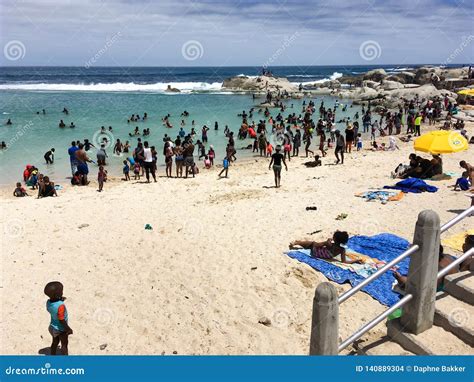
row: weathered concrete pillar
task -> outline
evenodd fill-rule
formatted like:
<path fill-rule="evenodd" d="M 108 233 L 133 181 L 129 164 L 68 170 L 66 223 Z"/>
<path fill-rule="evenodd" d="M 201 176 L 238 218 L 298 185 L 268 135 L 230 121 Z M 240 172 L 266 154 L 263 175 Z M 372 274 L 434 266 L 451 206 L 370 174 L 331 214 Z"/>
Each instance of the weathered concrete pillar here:
<path fill-rule="evenodd" d="M 313 301 L 312 322 L 310 345 L 310 355 L 338 355 L 338 332 L 339 310 L 337 290 L 332 284 L 325 282 L 318 285 L 316 289 Z"/>
<path fill-rule="evenodd" d="M 406 290 L 407 294 L 412 294 L 413 298 L 405 305 L 401 319 L 401 325 L 404 330 L 414 334 L 418 334 L 432 327 L 434 318 L 439 253 L 440 239 L 440 219 L 436 212 L 429 210 L 424 210 L 419 214 L 415 229 L 413 244 L 417 244 L 420 248 L 411 257 Z"/>

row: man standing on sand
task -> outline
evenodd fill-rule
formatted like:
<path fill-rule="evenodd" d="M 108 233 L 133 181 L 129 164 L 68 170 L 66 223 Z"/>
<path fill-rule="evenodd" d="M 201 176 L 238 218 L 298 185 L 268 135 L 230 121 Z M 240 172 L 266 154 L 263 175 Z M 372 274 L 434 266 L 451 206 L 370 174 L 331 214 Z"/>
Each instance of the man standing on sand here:
<path fill-rule="evenodd" d="M 342 165 L 343 163 L 344 165 L 344 158 L 345 140 L 339 130 L 336 130 L 335 135 L 336 146 L 335 148 L 336 164 L 339 164 L 340 161 Z M 341 160 L 339 157 L 339 152 L 341 155 Z"/>
<path fill-rule="evenodd" d="M 68 150 L 69 158 L 70 156 L 70 161 L 72 176 L 74 176 L 77 170 L 77 167 L 78 163 L 75 154 L 78 149 L 78 148 L 75 141 L 73 141 L 72 143 L 71 141 L 71 146 Z"/>
<path fill-rule="evenodd" d="M 82 177 L 83 181 L 83 185 L 87 185 L 89 183 L 87 179 L 87 176 L 89 172 L 88 165 L 87 163 L 92 161 L 87 155 L 86 151 L 84 149 L 84 144 L 80 143 L 78 147 L 78 149 L 75 153 L 76 158 L 77 162 L 77 170 Z"/>

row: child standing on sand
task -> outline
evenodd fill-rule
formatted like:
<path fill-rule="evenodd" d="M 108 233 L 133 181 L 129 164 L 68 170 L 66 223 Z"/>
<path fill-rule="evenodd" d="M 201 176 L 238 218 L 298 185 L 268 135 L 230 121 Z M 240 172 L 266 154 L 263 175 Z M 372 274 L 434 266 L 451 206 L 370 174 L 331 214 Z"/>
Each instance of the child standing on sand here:
<path fill-rule="evenodd" d="M 218 176 L 221 177 L 222 173 L 226 172 L 225 173 L 225 178 L 229 177 L 228 176 L 228 171 L 230 164 L 230 162 L 227 156 L 226 156 L 223 161 L 223 168 L 219 174 Z"/>
<path fill-rule="evenodd" d="M 140 180 L 140 168 L 141 170 L 139 163 L 137 162 L 136 161 L 133 167 L 134 175 L 134 179 L 136 180 Z"/>
<path fill-rule="evenodd" d="M 129 181 L 130 180 L 130 176 L 129 174 L 130 170 L 130 166 L 128 164 L 127 160 L 124 160 L 123 162 L 124 166 L 123 169 L 124 179 L 125 181 Z"/>
<path fill-rule="evenodd" d="M 356 139 L 356 143 L 357 151 L 360 151 L 362 148 L 362 138 L 360 133 L 358 133 Z"/>
<path fill-rule="evenodd" d="M 44 289 L 44 292 L 49 298 L 46 304 L 46 310 L 50 313 L 51 317 L 50 325 L 48 330 L 52 336 L 51 355 L 56 355 L 57 347 L 61 341 L 61 353 L 64 355 L 68 355 L 68 336 L 74 333 L 68 324 L 68 315 L 66 307 L 64 303 L 65 297 L 63 297 L 63 286 L 58 280 L 47 284 Z"/>
<path fill-rule="evenodd" d="M 212 167 L 214 164 L 215 152 L 213 146 L 214 145 L 211 145 L 208 152 L 208 156 Z"/>
<path fill-rule="evenodd" d="M 99 166 L 98 178 L 98 182 L 99 186 L 98 192 L 102 192 L 103 188 L 103 185 L 106 180 L 107 175 L 107 171 L 106 170 L 105 171 L 103 166 Z"/>

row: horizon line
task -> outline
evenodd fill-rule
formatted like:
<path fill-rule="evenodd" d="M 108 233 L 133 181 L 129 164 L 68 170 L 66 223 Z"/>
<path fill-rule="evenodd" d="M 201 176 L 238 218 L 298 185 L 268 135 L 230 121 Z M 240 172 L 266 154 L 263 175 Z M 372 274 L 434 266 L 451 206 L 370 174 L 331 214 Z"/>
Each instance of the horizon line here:
<path fill-rule="evenodd" d="M 341 67 L 350 66 L 354 67 L 379 66 L 399 66 L 403 67 L 410 66 L 468 66 L 473 65 L 468 63 L 451 63 L 447 64 L 439 63 L 405 63 L 401 64 L 389 63 L 387 64 L 337 64 L 315 65 L 307 65 L 303 64 L 297 65 L 281 65 L 269 66 L 268 68 L 302 67 Z M 206 68 L 210 67 L 217 68 L 215 67 L 228 68 L 264 68 L 261 64 L 257 65 L 204 65 L 200 66 L 192 65 L 194 66 L 182 65 L 144 65 L 140 66 L 114 65 L 97 65 L 86 68 L 86 70 L 96 68 L 124 68 L 122 67 L 131 68 Z M 85 66 L 83 65 L 0 65 L 0 68 L 31 68 L 35 67 L 52 68 L 80 68 Z"/>

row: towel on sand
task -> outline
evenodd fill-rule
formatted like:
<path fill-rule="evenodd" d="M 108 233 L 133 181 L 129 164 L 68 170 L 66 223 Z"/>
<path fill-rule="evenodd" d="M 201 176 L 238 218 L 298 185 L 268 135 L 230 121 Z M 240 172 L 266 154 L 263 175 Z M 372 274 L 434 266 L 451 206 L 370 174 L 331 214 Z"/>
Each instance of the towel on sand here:
<path fill-rule="evenodd" d="M 391 191 L 376 190 L 372 191 L 369 191 L 361 193 L 355 194 L 355 196 L 361 197 L 367 200 L 368 201 L 376 200 L 381 201 L 382 204 L 386 204 L 389 201 L 397 201 L 403 198 L 404 194 L 401 190 L 400 192 L 395 191 Z"/>
<path fill-rule="evenodd" d="M 420 193 L 425 191 L 430 192 L 435 192 L 439 189 L 437 187 L 427 184 L 424 180 L 415 178 L 409 178 L 403 180 L 399 182 L 394 186 L 384 186 L 385 189 L 397 189 L 402 191 L 406 193 Z"/>
<path fill-rule="evenodd" d="M 333 258 L 333 259 L 338 261 L 332 261 L 328 259 L 320 259 L 327 262 L 342 269 L 346 269 L 351 271 L 365 278 L 376 272 L 379 268 L 386 264 L 386 262 L 378 260 L 362 254 L 355 251 L 350 248 L 346 249 L 346 257 L 352 260 L 361 260 L 362 263 L 354 263 L 350 264 L 346 263 L 342 263 L 341 256 L 339 255 Z M 299 251 L 304 253 L 308 256 L 311 256 L 311 250 L 303 249 Z"/>
<path fill-rule="evenodd" d="M 348 253 L 355 251 L 360 254 L 371 257 L 376 263 L 385 262 L 389 262 L 406 250 L 409 245 L 408 241 L 395 235 L 383 233 L 371 237 L 365 236 L 354 236 L 349 239 L 348 246 L 351 250 Z M 330 262 L 310 257 L 308 250 L 292 250 L 286 253 L 290 257 L 307 264 L 324 274 L 327 278 L 340 284 L 347 282 L 354 286 L 363 281 L 368 275 L 364 277 L 350 269 L 345 269 Z M 392 285 L 395 279 L 392 272 L 388 271 L 377 279 L 361 289 L 384 305 L 389 306 L 393 305 L 400 299 L 400 295 L 392 290 Z M 407 258 L 398 264 L 398 271 L 403 275 L 408 274 L 409 258 Z"/>
<path fill-rule="evenodd" d="M 466 236 L 470 235 L 474 235 L 474 229 L 470 229 L 466 231 L 456 234 L 449 236 L 441 241 L 442 245 L 458 251 L 461 252 L 463 251 L 462 248 L 465 241 Z"/>

